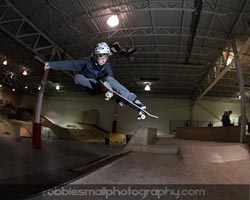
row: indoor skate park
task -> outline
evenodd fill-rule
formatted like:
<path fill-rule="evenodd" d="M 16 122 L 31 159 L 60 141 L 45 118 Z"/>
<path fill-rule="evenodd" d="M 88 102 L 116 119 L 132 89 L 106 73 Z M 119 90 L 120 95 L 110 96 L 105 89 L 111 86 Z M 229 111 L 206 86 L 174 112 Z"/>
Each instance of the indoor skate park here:
<path fill-rule="evenodd" d="M 250 158 L 249 154 L 250 84 L 250 1 L 246 0 L 147 0 L 118 0 L 114 1 L 82 0 L 21 0 L 0 0 L 0 66 L 0 183 L 1 199 L 148 199 L 213 200 L 250 199 Z M 123 106 L 115 96 L 107 100 L 105 90 L 93 95 L 75 81 L 75 76 L 82 73 L 74 70 L 44 69 L 45 63 L 82 60 L 92 56 L 99 65 L 99 57 L 95 57 L 97 45 L 104 42 L 110 51 L 108 61 L 113 71 L 114 78 L 135 95 L 146 107 L 147 112 L 160 118 L 139 115 L 139 110 L 125 102 Z M 223 122 L 226 116 L 228 124 Z M 113 19 L 116 24 L 110 24 Z"/>

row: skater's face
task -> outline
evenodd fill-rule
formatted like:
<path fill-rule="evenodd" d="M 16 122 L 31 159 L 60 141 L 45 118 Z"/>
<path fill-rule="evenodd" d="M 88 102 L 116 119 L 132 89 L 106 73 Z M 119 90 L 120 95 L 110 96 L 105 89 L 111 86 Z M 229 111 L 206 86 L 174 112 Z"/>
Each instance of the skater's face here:
<path fill-rule="evenodd" d="M 103 65 L 107 62 L 108 58 L 108 55 L 102 55 L 97 58 L 97 62 L 99 65 Z"/>

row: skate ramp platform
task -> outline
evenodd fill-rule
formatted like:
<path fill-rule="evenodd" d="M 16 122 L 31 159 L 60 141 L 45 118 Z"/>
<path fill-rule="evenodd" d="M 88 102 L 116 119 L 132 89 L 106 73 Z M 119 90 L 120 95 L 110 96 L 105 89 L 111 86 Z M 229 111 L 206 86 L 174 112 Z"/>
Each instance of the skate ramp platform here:
<path fill-rule="evenodd" d="M 106 130 L 99 127 L 95 125 L 89 124 L 81 124 L 81 129 L 69 129 L 70 134 L 71 138 L 78 139 L 76 140 L 83 141 L 95 141 L 99 140 L 102 141 L 109 137 L 108 136 L 109 132 Z"/>
<path fill-rule="evenodd" d="M 22 137 L 26 137 L 31 138 L 33 134 L 32 132 L 33 127 L 33 123 L 31 122 L 24 121 L 20 120 L 11 119 L 12 124 L 16 138 Z"/>
<path fill-rule="evenodd" d="M 171 145 L 165 146 L 157 145 L 156 142 L 158 140 L 157 135 L 157 129 L 155 128 L 138 128 L 135 133 L 129 141 L 125 148 L 123 149 L 126 151 L 143 152 L 154 153 L 159 153 L 168 154 L 177 155 L 179 151 L 179 147 L 175 145 Z"/>
<path fill-rule="evenodd" d="M 62 127 L 58 124 L 56 124 L 53 120 L 46 116 L 43 116 L 41 125 L 45 127 L 46 127 L 50 128 L 57 138 L 64 139 L 74 139 L 80 141 L 101 141 L 106 140 L 104 139 L 108 137 L 108 134 L 109 132 L 95 125 L 89 124 L 81 124 L 81 128 L 66 128 Z"/>
<path fill-rule="evenodd" d="M 8 117 L 0 115 L 0 133 L 4 133 L 9 135 L 13 138 L 15 138 L 17 139 L 21 137 L 32 137 L 32 126 L 33 128 L 32 122 L 25 121 L 13 119 L 9 119 Z"/>
<path fill-rule="evenodd" d="M 11 136 L 11 137 L 15 137 L 16 136 L 15 131 L 12 124 L 11 120 L 6 117 L 7 116 L 1 115 L 0 116 L 0 133 L 3 134 L 7 134 Z"/>
<path fill-rule="evenodd" d="M 177 133 L 176 137 L 181 139 L 200 140 L 209 141 L 228 142 L 240 142 L 240 126 L 228 126 L 226 127 L 183 127 L 177 128 Z"/>
<path fill-rule="evenodd" d="M 86 124 L 82 123 L 80 128 L 66 128 L 62 127 L 50 118 L 46 116 L 41 116 L 41 127 L 42 125 L 41 133 L 42 139 L 46 140 L 54 138 L 65 139 L 72 139 L 80 141 L 104 141 L 108 136 L 109 132 L 106 130 L 101 128 L 96 125 L 92 124 Z M 17 139 L 26 137 L 27 138 L 31 138 L 33 134 L 33 120 L 24 120 L 27 119 L 32 119 L 32 116 L 28 113 L 23 112 L 23 114 L 18 116 L 14 115 L 11 116 L 11 119 L 4 115 L 0 115 L 0 133 L 8 134 L 13 138 Z M 22 116 L 26 116 L 23 120 Z"/>

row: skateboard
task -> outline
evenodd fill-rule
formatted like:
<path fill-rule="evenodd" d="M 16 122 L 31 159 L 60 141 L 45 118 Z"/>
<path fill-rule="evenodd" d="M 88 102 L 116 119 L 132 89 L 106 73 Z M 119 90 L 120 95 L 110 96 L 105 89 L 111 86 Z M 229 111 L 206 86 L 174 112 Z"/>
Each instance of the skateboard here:
<path fill-rule="evenodd" d="M 128 100 L 120 94 L 112 89 L 112 87 L 106 82 L 102 82 L 104 81 L 99 80 L 100 85 L 106 90 L 105 93 L 105 100 L 109 100 L 115 95 L 119 100 L 119 104 L 122 105 L 124 103 L 128 105 L 132 108 L 137 110 L 139 112 L 137 118 L 139 120 L 144 120 L 146 117 L 147 116 L 154 118 L 159 118 L 158 116 L 150 114 L 149 112 L 144 109 L 142 109 L 131 101 Z"/>

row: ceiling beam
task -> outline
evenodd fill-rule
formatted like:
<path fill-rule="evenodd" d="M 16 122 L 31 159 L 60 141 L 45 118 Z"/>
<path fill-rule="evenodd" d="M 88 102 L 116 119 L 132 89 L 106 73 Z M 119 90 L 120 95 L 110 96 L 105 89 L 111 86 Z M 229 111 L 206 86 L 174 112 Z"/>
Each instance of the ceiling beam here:
<path fill-rule="evenodd" d="M 194 41 L 195 38 L 197 33 L 197 28 L 200 20 L 203 4 L 203 0 L 195 0 L 194 5 L 195 10 L 192 12 L 191 29 L 190 27 L 191 36 L 189 37 L 187 49 L 186 50 L 185 63 L 189 63 L 189 60 L 192 53 Z"/>
<path fill-rule="evenodd" d="M 122 28 L 111 30 L 99 31 L 89 34 L 80 34 L 79 32 L 79 37 L 71 37 L 65 40 L 70 41 L 68 46 L 74 46 L 80 44 L 78 43 L 83 43 L 89 45 L 98 38 L 99 40 L 102 39 L 120 39 L 126 37 L 136 37 L 155 36 L 178 37 L 189 37 L 191 36 L 190 31 L 190 27 L 186 27 L 164 26 L 154 26 L 154 28 L 151 27 L 153 26 L 147 26 L 143 27 L 138 27 Z M 196 37 L 198 39 L 202 39 L 219 41 L 224 42 L 227 35 L 223 32 L 216 31 L 210 30 L 209 34 L 206 29 L 197 28 L 197 32 Z"/>
<path fill-rule="evenodd" d="M 146 69 L 150 68 L 154 69 L 156 68 L 160 70 L 161 69 L 171 68 L 174 69 L 178 68 L 189 69 L 193 70 L 194 69 L 200 69 L 202 70 L 205 66 L 206 65 L 194 64 L 187 64 L 169 63 L 142 63 L 144 62 L 136 63 L 130 62 L 128 66 L 128 63 L 118 63 L 111 61 L 110 62 L 111 64 L 115 64 L 117 66 L 114 68 L 134 67 L 145 67 Z"/>
<path fill-rule="evenodd" d="M 191 102 L 192 106 L 196 101 L 198 101 L 204 96 L 216 85 L 218 81 L 222 79 L 225 74 L 229 71 L 230 67 L 234 64 L 235 60 L 234 58 L 229 65 L 226 65 L 226 61 L 224 60 L 223 51 L 225 51 L 226 47 L 222 49 L 222 55 L 218 56 L 218 57 L 208 70 L 207 74 L 204 77 L 197 88 L 192 94 L 191 98 Z M 232 35 L 237 27 L 238 24 L 241 20 L 248 8 L 249 2 L 248 0 L 245 0 L 241 7 L 241 11 L 238 15 L 233 24 L 230 33 L 230 35 Z M 239 51 L 239 57 L 242 57 L 248 47 L 249 47 L 250 43 L 250 35 L 249 37 L 245 43 L 241 47 Z M 221 60 L 223 60 L 224 64 L 224 68 L 222 71 L 220 67 Z M 229 44 L 228 53 L 230 50 L 231 44 Z"/>
<path fill-rule="evenodd" d="M 38 28 L 26 17 L 8 0 L 3 0 L 7 3 L 6 4 L 3 11 L 0 15 L 0 29 L 20 44 L 29 50 L 36 55 L 45 60 L 48 55 L 46 55 L 42 52 L 40 52 L 41 48 L 43 50 L 47 48 L 49 50 L 55 48 L 60 54 L 64 54 L 65 53 L 63 49 L 61 48 L 56 44 L 46 35 Z M 28 34 L 22 34 L 26 32 L 27 32 L 27 26 L 29 27 L 28 30 L 32 30 L 32 32 Z M 8 14 L 8 13 L 16 13 L 15 17 L 17 18 L 13 19 L 13 16 L 9 15 Z M 66 53 L 66 57 L 71 58 L 73 58 L 70 54 Z M 35 39 L 34 41 L 34 37 L 35 35 Z M 25 38 L 25 40 L 22 39 Z"/>
<path fill-rule="evenodd" d="M 60 47 L 55 43 L 45 34 L 38 28 L 26 17 L 8 0 L 4 0 L 5 5 L 1 5 L 2 9 L 0 16 L 0 30 L 16 41 L 18 43 L 23 46 L 30 51 L 37 57 L 44 61 L 48 60 L 48 56 L 52 53 L 52 49 L 55 49 L 57 58 L 55 59 L 60 60 L 62 55 L 64 55 L 66 59 L 74 59 L 70 54 L 66 52 Z M 26 33 L 28 29 L 30 33 Z M 19 88 L 23 88 L 21 85 Z"/>
<path fill-rule="evenodd" d="M 124 13 L 137 12 L 146 12 L 150 11 L 152 12 L 162 11 L 171 12 L 169 11 L 177 12 L 175 11 L 184 12 L 189 12 L 191 13 L 195 11 L 193 7 L 193 1 L 171 0 L 151 1 L 148 4 L 148 1 L 135 0 L 130 2 L 120 3 L 109 4 L 106 6 L 101 6 L 97 8 L 93 8 L 88 5 L 83 3 L 84 10 L 85 10 L 84 14 L 75 15 L 71 17 L 65 21 L 65 17 L 63 17 L 63 20 L 59 22 L 58 21 L 51 25 L 52 27 L 57 28 L 63 27 L 66 25 L 79 22 L 81 20 L 87 19 L 92 21 L 94 19 L 108 16 L 113 14 L 113 10 L 116 10 L 120 14 Z M 211 9 L 212 4 L 206 1 L 203 3 L 206 4 L 205 8 L 203 11 L 204 14 L 211 15 L 215 15 L 218 17 L 225 17 L 228 15 L 238 14 L 235 10 L 228 8 L 226 9 L 220 6 L 220 12 Z M 52 7 L 56 8 L 56 1 Z M 64 16 L 66 13 L 60 13 Z"/>

